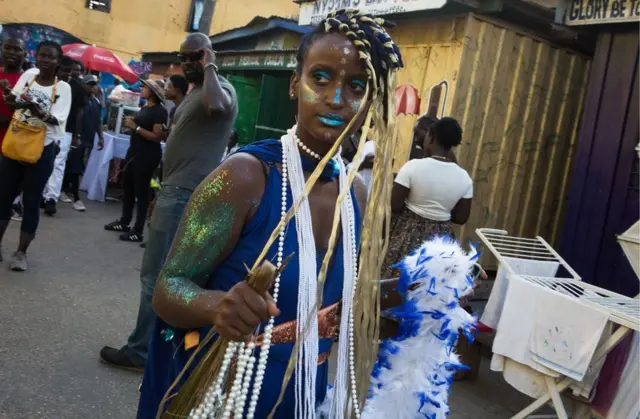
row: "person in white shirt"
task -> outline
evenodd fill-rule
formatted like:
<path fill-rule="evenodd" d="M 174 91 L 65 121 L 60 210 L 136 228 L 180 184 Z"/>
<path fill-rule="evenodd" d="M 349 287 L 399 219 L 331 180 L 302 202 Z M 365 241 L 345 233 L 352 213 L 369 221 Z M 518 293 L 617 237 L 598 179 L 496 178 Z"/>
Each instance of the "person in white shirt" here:
<path fill-rule="evenodd" d="M 56 153 L 55 148 L 64 136 L 64 130 L 71 104 L 71 89 L 68 83 L 57 80 L 56 73 L 63 55 L 60 45 L 54 42 L 46 41 L 38 45 L 36 63 L 40 73 L 24 72 L 12 90 L 7 84 L 1 84 L 6 104 L 18 112 L 18 116 L 27 121 L 36 120 L 44 122 L 46 126 L 46 134 L 43 151 L 39 160 L 33 164 L 27 164 L 0 155 L 0 243 L 7 228 L 11 215 L 12 204 L 18 193 L 22 190 L 23 217 L 18 248 L 12 257 L 11 269 L 24 272 L 27 268 L 26 251 L 35 236 L 39 220 L 41 196 L 48 179 L 52 172 Z"/>
<path fill-rule="evenodd" d="M 358 172 L 365 184 L 367 188 L 367 193 L 370 194 L 373 182 L 373 167 L 375 159 L 375 141 L 371 140 L 367 140 L 363 148 L 362 155 L 363 153 L 363 159 L 358 169 Z M 350 168 L 353 164 L 353 162 L 346 167 Z"/>
<path fill-rule="evenodd" d="M 430 126 L 425 142 L 425 149 L 429 149 L 431 153 L 430 157 L 411 160 L 402 167 L 395 180 L 392 195 L 392 210 L 394 214 L 391 223 L 389 248 L 385 262 L 385 275 L 393 276 L 394 272 L 393 266 L 427 240 L 436 235 L 453 235 L 452 224 L 465 224 L 469 218 L 473 193 L 473 181 L 467 172 L 450 159 L 451 150 L 462 142 L 462 130 L 455 118 L 445 117 Z"/>

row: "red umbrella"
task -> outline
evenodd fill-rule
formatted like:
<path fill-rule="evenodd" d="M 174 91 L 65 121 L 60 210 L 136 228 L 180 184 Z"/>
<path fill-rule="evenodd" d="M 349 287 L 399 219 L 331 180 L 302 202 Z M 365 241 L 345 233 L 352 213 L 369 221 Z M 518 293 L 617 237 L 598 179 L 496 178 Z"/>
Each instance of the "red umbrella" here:
<path fill-rule="evenodd" d="M 411 114 L 420 115 L 420 97 L 417 89 L 410 84 L 405 84 L 398 87 L 395 94 L 396 104 L 396 114 L 398 115 L 402 114 L 409 115 Z"/>
<path fill-rule="evenodd" d="M 94 71 L 107 72 L 120 77 L 129 83 L 135 83 L 138 79 L 137 74 L 121 59 L 115 54 L 109 50 L 92 45 L 82 44 L 69 44 L 62 46 L 64 54 L 69 57 L 83 62 L 87 68 Z"/>

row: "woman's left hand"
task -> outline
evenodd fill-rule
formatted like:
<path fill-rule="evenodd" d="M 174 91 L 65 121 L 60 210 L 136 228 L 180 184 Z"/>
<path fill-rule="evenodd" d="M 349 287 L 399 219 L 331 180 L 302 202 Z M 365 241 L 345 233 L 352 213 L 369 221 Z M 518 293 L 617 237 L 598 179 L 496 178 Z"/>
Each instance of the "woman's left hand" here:
<path fill-rule="evenodd" d="M 129 129 L 134 130 L 137 128 L 137 125 L 133 117 L 127 116 L 129 117 L 125 117 L 124 122 L 124 126 Z"/>

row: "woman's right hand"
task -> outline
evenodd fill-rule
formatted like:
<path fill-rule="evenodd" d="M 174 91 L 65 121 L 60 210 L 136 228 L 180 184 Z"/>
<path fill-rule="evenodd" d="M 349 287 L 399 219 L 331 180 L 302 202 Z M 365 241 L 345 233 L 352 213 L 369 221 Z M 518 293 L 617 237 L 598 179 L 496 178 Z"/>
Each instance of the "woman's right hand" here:
<path fill-rule="evenodd" d="M 231 341 L 247 341 L 256 330 L 261 323 L 268 321 L 270 317 L 279 315 L 280 313 L 272 297 L 267 293 L 261 295 L 254 290 L 244 281 L 242 281 L 234 286 L 218 303 L 214 311 L 214 317 L 213 322 L 218 333 L 223 337 Z"/>
<path fill-rule="evenodd" d="M 137 128 L 137 125 L 133 117 L 129 116 L 125 116 L 123 122 L 124 126 L 129 129 L 134 130 Z"/>

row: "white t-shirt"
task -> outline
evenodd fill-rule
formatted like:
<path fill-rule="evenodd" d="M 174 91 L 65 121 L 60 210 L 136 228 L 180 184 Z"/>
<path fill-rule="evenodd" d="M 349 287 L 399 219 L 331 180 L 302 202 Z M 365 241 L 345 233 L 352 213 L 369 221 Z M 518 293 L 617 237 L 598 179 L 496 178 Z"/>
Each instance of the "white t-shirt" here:
<path fill-rule="evenodd" d="M 466 171 L 453 162 L 445 162 L 430 158 L 410 160 L 403 166 L 396 177 L 395 182 L 411 190 L 405 203 L 409 210 L 425 218 L 436 221 L 449 221 L 451 217 L 451 212 L 460 199 L 469 199 L 473 197 L 473 185 L 472 180 Z"/>
<path fill-rule="evenodd" d="M 70 111 L 71 103 L 71 88 L 66 82 L 57 80 L 55 95 L 56 93 L 57 98 L 52 106 L 51 103 L 51 98 L 53 91 L 53 85 L 49 86 L 40 86 L 37 82 L 33 82 L 29 90 L 29 93 L 43 110 L 48 112 L 58 120 L 59 125 L 46 124 L 47 128 L 47 132 L 45 142 L 45 147 L 55 141 L 58 142 L 64 137 L 66 122 Z M 23 94 L 27 85 L 39 74 L 36 72 L 30 71 L 23 74 L 17 82 L 13 90 L 18 96 Z M 31 117 L 30 110 L 23 110 L 23 113 L 28 120 Z"/>

